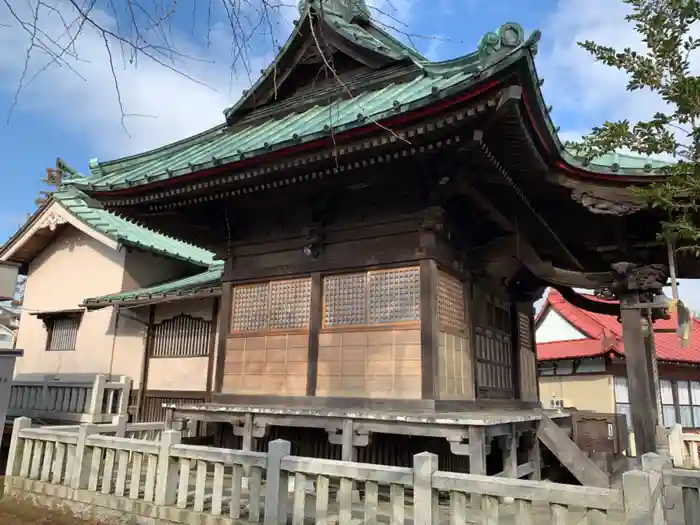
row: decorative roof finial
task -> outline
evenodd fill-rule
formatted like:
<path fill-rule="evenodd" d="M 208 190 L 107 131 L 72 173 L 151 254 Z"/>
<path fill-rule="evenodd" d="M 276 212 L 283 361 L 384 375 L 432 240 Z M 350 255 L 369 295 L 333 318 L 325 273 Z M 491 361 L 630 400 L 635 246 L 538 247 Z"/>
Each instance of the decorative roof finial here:
<path fill-rule="evenodd" d="M 366 0 L 298 0 L 298 6 L 299 12 L 302 17 L 306 15 L 308 11 L 313 10 L 317 15 L 327 13 L 340 16 L 350 23 L 368 23 L 371 19 L 371 13 Z"/>
<path fill-rule="evenodd" d="M 490 32 L 483 36 L 478 46 L 479 54 L 484 58 L 503 51 L 509 51 L 521 45 L 525 42 L 525 36 L 523 28 L 519 24 L 513 23 L 505 23 L 495 32 Z"/>

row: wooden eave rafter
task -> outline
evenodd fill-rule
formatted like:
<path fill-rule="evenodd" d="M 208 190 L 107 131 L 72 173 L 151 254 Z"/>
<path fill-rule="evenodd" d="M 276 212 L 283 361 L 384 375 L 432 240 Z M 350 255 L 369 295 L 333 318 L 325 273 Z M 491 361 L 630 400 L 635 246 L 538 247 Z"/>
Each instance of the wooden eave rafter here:
<path fill-rule="evenodd" d="M 410 125 L 398 120 L 390 133 L 343 141 L 339 136 L 334 148 L 320 148 L 310 153 L 305 153 L 309 148 L 302 144 L 297 150 L 298 154 L 279 155 L 275 164 L 256 163 L 249 170 L 226 174 L 216 179 L 191 184 L 182 188 L 153 193 L 140 197 L 126 197 L 119 199 L 103 199 L 104 204 L 108 207 L 118 207 L 149 204 L 151 211 L 155 212 L 200 202 L 213 200 L 311 181 L 364 168 L 369 165 L 387 163 L 396 158 L 419 154 L 428 151 L 451 147 L 463 140 L 457 128 L 463 121 L 481 117 L 492 111 L 502 96 L 500 91 L 492 93 L 488 84 L 484 89 L 472 95 L 480 101 L 471 102 L 471 97 L 464 100 L 465 104 L 451 111 L 427 120 L 413 121 Z M 424 139 L 437 131 L 442 132 L 452 127 L 456 130 L 451 137 L 432 141 Z M 197 191 L 211 187 L 232 185 L 237 188 L 225 191 L 209 192 L 205 195 L 196 195 Z M 264 179 L 276 174 L 287 174 L 286 178 L 272 182 Z M 287 175 L 293 171 L 305 167 L 302 175 Z M 361 152 L 362 160 L 353 159 Z M 384 131 L 381 127 L 374 125 L 374 129 Z"/>

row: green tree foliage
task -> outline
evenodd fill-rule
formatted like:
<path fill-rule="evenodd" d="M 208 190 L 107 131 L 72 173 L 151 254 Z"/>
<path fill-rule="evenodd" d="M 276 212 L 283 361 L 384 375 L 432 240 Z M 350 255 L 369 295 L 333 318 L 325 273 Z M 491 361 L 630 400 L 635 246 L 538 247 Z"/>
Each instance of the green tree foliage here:
<path fill-rule="evenodd" d="M 628 77 L 627 91 L 647 90 L 657 95 L 666 105 L 665 111 L 650 115 L 649 120 L 631 123 L 627 120 L 606 123 L 596 128 L 575 147 L 579 153 L 589 160 L 606 153 L 625 148 L 635 153 L 646 156 L 665 154 L 675 157 L 679 162 L 664 169 L 665 179 L 638 193 L 652 205 L 666 211 L 668 219 L 664 224 L 663 236 L 682 240 L 683 245 L 700 255 L 700 228 L 696 219 L 697 204 L 700 198 L 700 78 L 693 74 L 693 59 L 697 70 L 700 56 L 694 53 L 700 46 L 700 40 L 691 36 L 699 30 L 700 4 L 697 0 L 621 0 L 632 8 L 626 20 L 633 25 L 647 47 L 646 52 L 638 52 L 629 48 L 621 50 L 588 41 L 578 43 L 600 62 L 625 72 Z"/>

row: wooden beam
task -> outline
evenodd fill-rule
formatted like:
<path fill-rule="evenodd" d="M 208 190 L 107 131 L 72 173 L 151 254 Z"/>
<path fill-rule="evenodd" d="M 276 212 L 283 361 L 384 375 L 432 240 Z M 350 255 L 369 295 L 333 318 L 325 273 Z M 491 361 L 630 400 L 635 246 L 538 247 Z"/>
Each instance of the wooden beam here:
<path fill-rule="evenodd" d="M 212 392 L 218 393 L 222 392 L 227 345 L 228 336 L 230 332 L 233 301 L 233 285 L 229 282 L 223 282 L 219 311 L 217 354 L 215 363 L 214 379 L 212 388 Z"/>
<path fill-rule="evenodd" d="M 142 410 L 147 388 L 147 381 L 149 370 L 150 359 L 152 352 L 154 340 L 153 333 L 155 322 L 156 304 L 149 306 L 149 315 L 141 367 L 140 382 L 138 392 L 138 397 L 136 415 L 136 421 L 140 421 Z"/>
<path fill-rule="evenodd" d="M 215 297 L 213 300 L 211 322 L 211 331 L 208 344 L 208 358 L 206 382 L 207 401 L 211 401 L 211 396 L 215 363 L 215 358 L 217 343 L 217 336 L 218 314 L 220 302 L 219 297 Z"/>
<path fill-rule="evenodd" d="M 573 442 L 564 429 L 561 428 L 541 410 L 541 417 L 538 427 L 537 436 L 542 442 L 582 485 L 606 488 L 610 488 L 610 480 L 608 475 L 598 468 L 592 460 Z"/>
<path fill-rule="evenodd" d="M 436 382 L 438 342 L 438 316 L 437 293 L 439 276 L 436 262 L 431 259 L 420 260 L 420 318 L 421 362 L 421 398 L 426 399 L 436 399 L 438 395 Z"/>
<path fill-rule="evenodd" d="M 632 422 L 634 430 L 636 452 L 638 457 L 649 452 L 656 452 L 656 422 L 655 418 L 656 410 L 656 401 L 652 387 L 653 372 L 650 368 L 650 364 L 645 347 L 642 320 L 642 310 L 629 306 L 639 304 L 639 292 L 629 292 L 620 295 L 621 314 L 623 329 L 623 338 L 625 346 L 625 359 L 628 382 L 628 392 Z"/>
<path fill-rule="evenodd" d="M 316 392 L 318 371 L 319 344 L 319 336 L 322 324 L 323 308 L 323 286 L 321 273 L 317 272 L 312 274 L 311 281 L 310 316 L 309 324 L 308 345 L 307 379 L 306 392 L 306 396 L 315 396 Z"/>

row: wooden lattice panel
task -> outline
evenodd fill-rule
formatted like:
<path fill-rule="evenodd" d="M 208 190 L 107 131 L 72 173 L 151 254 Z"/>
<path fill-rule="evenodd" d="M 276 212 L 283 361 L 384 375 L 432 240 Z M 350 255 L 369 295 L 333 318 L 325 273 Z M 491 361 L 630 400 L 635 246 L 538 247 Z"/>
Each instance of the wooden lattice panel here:
<path fill-rule="evenodd" d="M 457 279 L 440 271 L 438 285 L 438 311 L 440 323 L 444 326 L 460 330 L 466 329 L 463 287 L 461 282 Z"/>
<path fill-rule="evenodd" d="M 270 283 L 269 327 L 273 329 L 291 329 L 308 327 L 310 314 L 311 278 L 303 278 L 274 282 Z"/>
<path fill-rule="evenodd" d="M 370 272 L 368 277 L 369 283 L 369 295 L 368 324 L 404 322 L 420 320 L 420 276 L 418 267 L 411 267 L 382 271 Z"/>
<path fill-rule="evenodd" d="M 153 327 L 152 357 L 195 357 L 208 355 L 212 325 L 210 321 L 185 314 L 181 314 L 157 324 Z"/>
<path fill-rule="evenodd" d="M 367 273 L 358 273 L 330 276 L 324 277 L 324 326 L 336 326 L 357 325 L 366 324 L 367 286 Z"/>
<path fill-rule="evenodd" d="M 476 333 L 477 382 L 482 397 L 511 397 L 513 393 L 512 360 L 512 350 L 509 337 L 491 330 L 478 327 Z"/>
<path fill-rule="evenodd" d="M 518 316 L 519 341 L 521 349 L 532 351 L 532 347 L 530 319 L 528 315 L 523 313 L 519 313 Z"/>
<path fill-rule="evenodd" d="M 254 332 L 261 331 L 267 328 L 269 300 L 269 283 L 262 283 L 235 287 L 233 293 L 232 332 Z"/>

